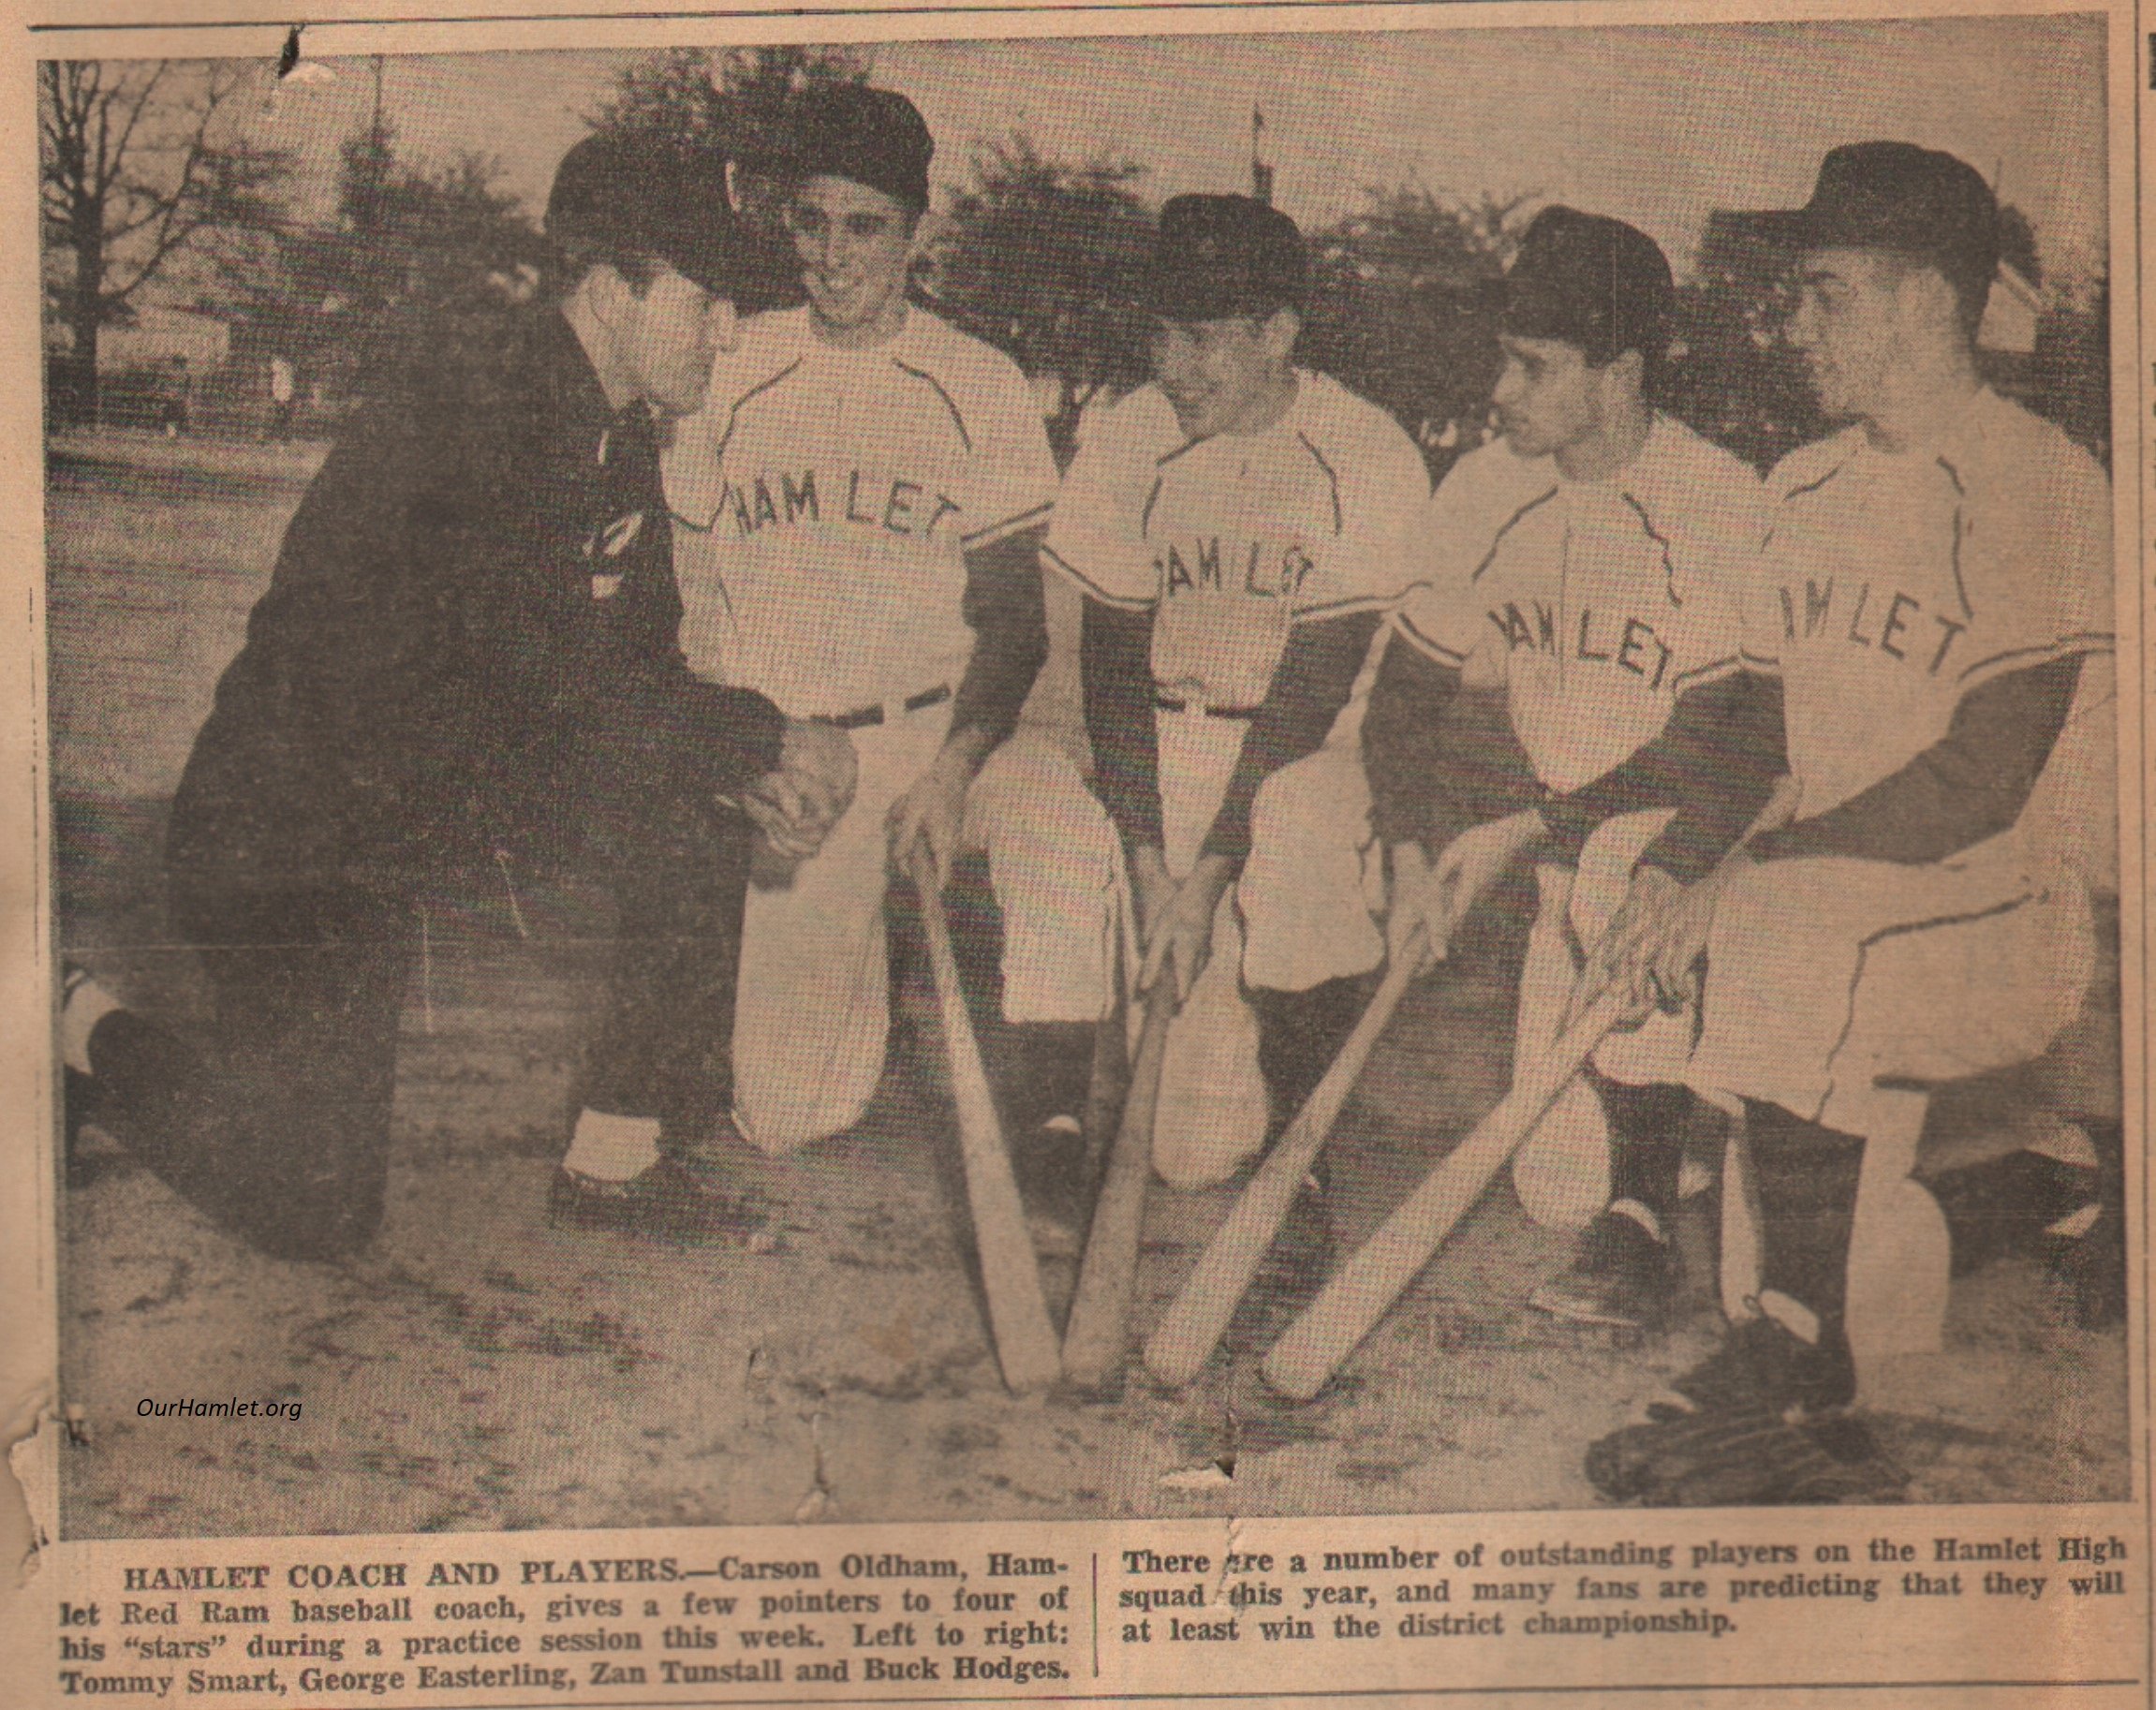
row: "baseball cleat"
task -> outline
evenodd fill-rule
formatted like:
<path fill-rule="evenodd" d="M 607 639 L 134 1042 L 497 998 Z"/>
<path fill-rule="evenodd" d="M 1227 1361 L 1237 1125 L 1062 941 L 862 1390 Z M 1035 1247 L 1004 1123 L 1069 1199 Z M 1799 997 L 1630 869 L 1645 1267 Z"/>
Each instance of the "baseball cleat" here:
<path fill-rule="evenodd" d="M 1568 1268 L 1541 1284 L 1528 1298 L 1531 1307 L 1568 1320 L 1627 1330 L 1647 1329 L 1659 1324 L 1666 1314 L 1677 1282 L 1677 1260 L 1669 1244 L 1651 1235 L 1639 1222 L 1620 1212 L 1603 1212 L 1583 1232 Z"/>
<path fill-rule="evenodd" d="M 548 1192 L 547 1221 L 556 1229 L 639 1233 L 689 1245 L 746 1234 L 763 1220 L 745 1201 L 725 1191 L 716 1172 L 669 1156 L 625 1182 L 608 1182 L 558 1167 Z"/>
<path fill-rule="evenodd" d="M 1779 1415 L 1822 1415 L 1845 1407 L 1855 1397 L 1856 1378 L 1853 1359 L 1845 1338 L 1834 1334 L 1816 1345 L 1804 1340 L 1765 1313 L 1733 1325 L 1720 1349 L 1704 1362 L 1671 1383 L 1671 1395 L 1649 1407 L 1649 1414 L 1666 1421 L 1690 1414 L 1763 1407 Z"/>

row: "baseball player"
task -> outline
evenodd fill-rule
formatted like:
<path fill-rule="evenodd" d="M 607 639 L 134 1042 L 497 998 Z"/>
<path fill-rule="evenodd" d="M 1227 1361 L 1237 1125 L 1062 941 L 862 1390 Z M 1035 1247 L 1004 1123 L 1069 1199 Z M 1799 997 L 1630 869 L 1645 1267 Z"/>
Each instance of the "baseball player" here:
<path fill-rule="evenodd" d="M 897 92 L 849 83 L 809 86 L 791 101 L 776 157 L 752 163 L 782 176 L 806 304 L 753 317 L 716 364 L 705 408 L 680 425 L 667 463 L 668 490 L 682 528 L 683 640 L 692 668 L 707 679 L 767 694 L 792 717 L 825 721 L 852 734 L 860 753 L 859 794 L 814 860 L 760 870 L 747 901 L 733 1037 L 735 1128 L 754 1145 L 779 1153 L 842 1130 L 860 1116 L 880 1079 L 889 1027 L 886 871 L 923 851 L 940 879 L 963 839 L 968 789 L 987 756 L 1009 735 L 1047 648 L 1038 545 L 1057 480 L 1041 414 L 1016 365 L 908 299 L 934 142 L 917 109 Z"/>
<path fill-rule="evenodd" d="M 1661 1421 L 1617 1433 L 1589 1451 L 1587 1473 L 1610 1496 L 1668 1503 L 1868 1500 L 1897 1482 L 1847 1407 L 1884 1355 L 1937 1344 L 1945 1300 L 1947 1231 L 1937 1202 L 1909 1176 L 1932 1085 L 2035 1056 L 2078 1010 L 2093 960 L 2088 892 L 2103 803 L 2113 624 L 2108 483 L 2090 457 L 1980 381 L 1971 346 L 2000 257 L 1999 207 L 1982 175 L 1959 159 L 1903 142 L 1863 142 L 1829 152 L 1807 206 L 1759 217 L 1764 230 L 1799 256 L 1801 295 L 1790 332 L 1825 412 L 1851 424 L 1777 467 L 1747 653 L 1780 673 L 1786 759 L 1785 823 L 1758 834 L 1708 882 L 1680 891 L 1650 877 L 1630 899 L 1635 957 L 1669 989 L 1687 992 L 1704 954 L 1691 1084 L 1744 1105 L 1747 1171 L 1758 1210 L 1750 1303 L 1716 1355 L 1683 1378 Z"/>
<path fill-rule="evenodd" d="M 1301 998 L 1308 1079 L 1322 1071 L 1362 1003 L 1360 977 L 1391 954 L 1442 959 L 1463 919 L 1513 861 L 1532 854 L 1543 902 L 1522 978 L 1515 1062 L 1522 1067 L 1553 1038 L 1578 972 L 1566 919 L 1573 864 L 1597 826 L 1624 827 L 1631 854 L 1688 876 L 1704 870 L 1756 811 L 1770 778 L 1771 710 L 1739 663 L 1735 582 L 1760 533 L 1759 481 L 1742 464 L 1649 406 L 1644 391 L 1665 348 L 1672 287 L 1669 265 L 1650 238 L 1619 221 L 1554 205 L 1531 222 L 1505 281 L 1501 369 L 1492 401 L 1501 438 L 1463 457 L 1438 487 L 1406 548 L 1418 578 L 1395 614 L 1362 728 L 1361 751 L 1338 744 L 1276 776 L 1258 803 L 1256 848 L 1244 879 L 1251 980 Z M 1683 1056 L 1661 1039 L 1612 1041 L 1576 1107 L 1544 1121 L 1514 1164 L 1522 1201 L 1540 1220 L 1587 1229 L 1574 1275 L 1541 1303 L 1578 1317 L 1633 1322 L 1658 1299 L 1671 1261 L 1659 1187 L 1609 1176 L 1604 1119 L 1621 1132 L 1676 1136 L 1688 1096 L 1665 1083 Z M 1260 907 L 1255 893 L 1281 891 L 1307 873 L 1302 911 Z M 1665 1162 L 1634 1149 L 1627 1163 Z"/>
<path fill-rule="evenodd" d="M 562 294 L 528 314 L 499 351 L 436 347 L 427 367 L 383 383 L 356 416 L 303 499 L 179 783 L 167 853 L 175 924 L 200 951 L 216 999 L 212 1063 L 81 978 L 69 978 L 60 1026 L 71 1121 L 93 1112 L 185 1193 L 261 1249 L 285 1257 L 332 1258 L 366 1242 L 382 1217 L 399 1012 L 427 901 L 441 892 L 489 896 L 514 913 L 516 888 L 569 855 L 596 818 L 613 848 L 624 936 L 642 940 L 617 959 L 607 1013 L 582 1078 L 582 1109 L 553 1209 L 570 1221 L 701 1228 L 721 1199 L 693 1168 L 657 1154 L 661 1125 L 687 1131 L 726 1090 L 707 1029 L 728 1010 L 745 861 L 741 803 L 784 843 L 813 846 L 810 805 L 842 798 L 849 759 L 839 733 L 791 723 L 761 694 L 699 683 L 684 664 L 653 416 L 700 403 L 716 346 L 731 340 L 734 251 L 717 159 L 592 137 L 569 152 L 552 187 L 547 228 L 563 253 Z"/>
<path fill-rule="evenodd" d="M 1398 590 L 1392 538 L 1427 495 L 1426 473 L 1410 438 L 1383 411 L 1293 361 L 1307 270 L 1302 237 L 1287 215 L 1249 198 L 1193 194 L 1165 204 L 1144 283 L 1154 377 L 1095 424 L 1067 477 L 1047 538 L 1046 559 L 1085 592 L 1082 674 L 1100 795 L 1126 852 L 1143 943 L 1138 986 L 1169 980 L 1181 1005 L 1170 1035 L 1155 1130 L 1155 1166 L 1165 1180 L 1189 1187 L 1222 1179 L 1263 1143 L 1274 1110 L 1261 1065 L 1278 1066 L 1239 986 L 1243 932 L 1230 892 L 1250 847 L 1251 802 L 1268 774 L 1316 749 L 1346 705 L 1384 607 Z"/>

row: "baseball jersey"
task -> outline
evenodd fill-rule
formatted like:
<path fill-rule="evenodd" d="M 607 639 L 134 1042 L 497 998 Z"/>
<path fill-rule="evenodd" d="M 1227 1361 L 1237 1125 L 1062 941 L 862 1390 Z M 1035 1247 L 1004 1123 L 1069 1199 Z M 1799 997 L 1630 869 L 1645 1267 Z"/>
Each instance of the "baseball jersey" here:
<path fill-rule="evenodd" d="M 2109 650 L 2114 640 L 2109 486 L 2099 467 L 2060 431 L 1985 389 L 1941 442 L 1896 453 L 1879 450 L 1860 424 L 1790 454 L 1768 478 L 1770 513 L 1745 652 L 1782 672 L 1789 766 L 1801 787 L 1799 817 L 1817 816 L 1891 774 L 1942 737 L 1963 695 L 1991 677 L 2075 653 Z"/>
<path fill-rule="evenodd" d="M 761 689 L 792 717 L 827 715 L 958 684 L 973 645 L 963 610 L 967 553 L 1043 521 L 1057 480 L 1041 413 L 1020 371 L 1009 359 L 914 304 L 896 336 L 867 349 L 834 348 L 814 333 L 806 308 L 772 312 L 745 322 L 737 348 L 720 354 L 703 409 L 679 424 L 665 463 L 669 502 L 676 516 L 675 555 L 685 611 L 681 641 L 692 669 L 718 682 Z"/>
<path fill-rule="evenodd" d="M 1398 523 L 1427 496 L 1427 473 L 1412 442 L 1390 416 L 1324 376 L 1297 369 L 1295 397 L 1281 420 L 1258 434 L 1188 438 L 1164 393 L 1153 384 L 1134 391 L 1092 426 L 1058 496 L 1045 548 L 1048 561 L 1107 605 L 1154 612 L 1151 663 L 1158 687 L 1198 705 L 1248 709 L 1263 704 L 1292 627 L 1298 623 L 1383 608 L 1404 582 L 1395 549 Z"/>
<path fill-rule="evenodd" d="M 1669 418 L 1657 416 L 1638 456 L 1609 479 L 1581 481 L 1565 479 L 1551 457 L 1521 458 L 1497 441 L 1464 457 L 1440 483 L 1417 528 L 1415 581 L 1394 618 L 1399 632 L 1433 657 L 1457 669 L 1479 651 L 1501 659 L 1512 724 L 1542 783 L 1558 792 L 1574 790 L 1602 775 L 1660 733 L 1682 691 L 1738 669 L 1741 594 L 1763 529 L 1761 483 L 1747 466 Z"/>

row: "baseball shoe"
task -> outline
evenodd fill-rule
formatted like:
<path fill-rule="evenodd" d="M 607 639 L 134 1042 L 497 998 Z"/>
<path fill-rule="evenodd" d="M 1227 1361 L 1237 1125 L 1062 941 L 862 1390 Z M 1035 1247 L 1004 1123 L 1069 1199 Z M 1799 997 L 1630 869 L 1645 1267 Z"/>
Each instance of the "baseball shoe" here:
<path fill-rule="evenodd" d="M 744 1199 L 727 1191 L 724 1177 L 701 1162 L 668 1156 L 624 1183 L 607 1182 L 558 1167 L 549 1189 L 547 1219 L 555 1229 L 646 1234 L 689 1246 L 741 1235 L 760 1226 L 763 1219 Z"/>
<path fill-rule="evenodd" d="M 1885 1454 L 1863 1422 L 1848 1416 L 1792 1421 L 1757 1403 L 1626 1427 L 1591 1444 L 1585 1458 L 1585 1474 L 1603 1496 L 1614 1502 L 1658 1507 L 1735 1507 L 1874 1504 L 1902 1501 L 1909 1476 Z"/>
<path fill-rule="evenodd" d="M 2129 1285 L 2124 1212 L 2122 1140 L 2114 1129 L 2101 1149 L 2104 1161 L 2091 1176 L 2084 1204 L 2053 1223 L 2045 1232 L 2052 1273 L 2072 1290 L 2075 1321 L 2081 1330 L 2099 1331 L 2124 1321 L 2127 1315 Z"/>
<path fill-rule="evenodd" d="M 1539 1286 L 1528 1298 L 1531 1307 L 1568 1320 L 1630 1330 L 1646 1329 L 1661 1323 L 1668 1309 L 1678 1278 L 1677 1260 L 1669 1244 L 1652 1234 L 1630 1215 L 1615 1210 L 1602 1212 L 1583 1232 L 1567 1269 Z"/>
<path fill-rule="evenodd" d="M 1665 1422 L 1705 1412 L 1764 1408 L 1776 1415 L 1821 1416 L 1845 1407 L 1854 1398 L 1856 1379 L 1853 1359 L 1845 1337 L 1836 1333 L 1816 1345 L 1804 1340 L 1765 1312 L 1734 1325 L 1716 1353 L 1671 1383 L 1671 1396 L 1649 1406 L 1650 1415 Z"/>

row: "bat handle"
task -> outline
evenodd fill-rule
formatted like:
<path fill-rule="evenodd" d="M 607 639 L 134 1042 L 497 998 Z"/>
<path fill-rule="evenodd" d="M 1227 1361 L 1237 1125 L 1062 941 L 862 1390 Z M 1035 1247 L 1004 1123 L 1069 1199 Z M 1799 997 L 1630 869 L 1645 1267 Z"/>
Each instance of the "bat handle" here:
<path fill-rule="evenodd" d="M 1332 1064 L 1244 1189 L 1147 1342 L 1144 1359 L 1156 1378 L 1180 1388 L 1196 1377 L 1227 1328 L 1364 1066 L 1417 970 L 1423 938 L 1420 927 L 1396 957 Z"/>
<path fill-rule="evenodd" d="M 1268 1385 L 1292 1400 L 1310 1400 L 1424 1270 L 1495 1176 L 1625 1010 L 1617 994 L 1604 994 L 1575 1021 L 1335 1276 L 1266 1357 L 1263 1369 Z"/>

